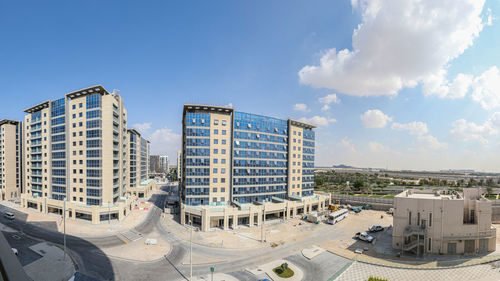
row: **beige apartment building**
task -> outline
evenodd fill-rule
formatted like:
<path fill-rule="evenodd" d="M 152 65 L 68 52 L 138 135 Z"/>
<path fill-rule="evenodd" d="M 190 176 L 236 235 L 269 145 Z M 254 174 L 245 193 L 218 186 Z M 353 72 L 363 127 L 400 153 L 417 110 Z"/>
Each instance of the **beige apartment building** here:
<path fill-rule="evenodd" d="M 22 122 L 18 121 L 3 119 L 5 120 L 0 120 L 0 200 L 4 200 L 19 197 L 22 191 L 22 185 L 23 181 L 22 174 L 22 152 L 22 139 L 23 135 L 22 130 Z"/>
<path fill-rule="evenodd" d="M 115 93 L 110 93 L 99 85 L 66 94 L 63 98 L 51 101 L 47 101 L 27 109 L 24 123 L 24 173 L 25 191 L 22 195 L 22 206 L 35 209 L 41 212 L 62 214 L 63 202 L 66 201 L 66 207 L 69 211 L 70 218 L 90 220 L 94 223 L 110 219 L 120 219 L 127 215 L 135 198 L 127 195 L 130 186 L 129 175 L 129 145 L 127 127 L 127 114 L 122 97 Z"/>
<path fill-rule="evenodd" d="M 451 191 L 434 191 L 408 190 L 399 194 L 394 198 L 393 239 L 393 248 L 406 252 L 411 252 L 418 255 L 427 254 L 479 254 L 496 250 L 496 228 L 492 227 L 491 222 L 492 207 L 491 202 L 483 197 L 481 189 L 467 188 L 462 193 Z"/>
<path fill-rule="evenodd" d="M 154 182 L 148 178 L 150 163 L 150 142 L 141 136 L 141 135 L 136 129 L 127 129 L 128 136 L 129 158 L 129 164 L 127 169 L 129 176 L 129 187 L 128 193 L 139 198 L 148 197 L 153 187 L 150 183 Z"/>

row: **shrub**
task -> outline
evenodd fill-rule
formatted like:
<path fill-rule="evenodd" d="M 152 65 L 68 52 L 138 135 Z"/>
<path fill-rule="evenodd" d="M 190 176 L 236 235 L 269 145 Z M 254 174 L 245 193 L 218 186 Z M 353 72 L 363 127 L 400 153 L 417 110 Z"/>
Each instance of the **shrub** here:
<path fill-rule="evenodd" d="M 379 277 L 370 276 L 368 280 L 369 281 L 388 281 L 388 279 Z"/>

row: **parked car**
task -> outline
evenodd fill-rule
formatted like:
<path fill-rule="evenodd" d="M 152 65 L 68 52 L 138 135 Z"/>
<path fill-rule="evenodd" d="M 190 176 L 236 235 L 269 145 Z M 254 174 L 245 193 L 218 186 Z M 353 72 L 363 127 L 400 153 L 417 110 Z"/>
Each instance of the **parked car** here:
<path fill-rule="evenodd" d="M 14 220 L 15 217 L 13 213 L 11 212 L 4 212 L 4 217 L 11 220 Z"/>
<path fill-rule="evenodd" d="M 370 243 L 372 242 L 374 238 L 370 235 L 365 232 L 359 232 L 357 233 L 356 233 L 355 237 L 360 240 Z"/>
<path fill-rule="evenodd" d="M 15 248 L 11 248 L 13 253 L 14 253 L 14 255 L 18 256 L 18 250 Z"/>
<path fill-rule="evenodd" d="M 374 225 L 367 231 L 372 232 L 377 232 L 385 230 L 383 229 L 385 228 L 379 225 Z"/>
<path fill-rule="evenodd" d="M 372 209 L 371 205 L 364 205 L 362 208 L 365 210 L 371 210 Z"/>
<path fill-rule="evenodd" d="M 357 213 L 361 212 L 362 208 L 359 206 L 354 206 L 356 207 L 352 207 L 352 212 L 353 210 L 356 214 Z"/>

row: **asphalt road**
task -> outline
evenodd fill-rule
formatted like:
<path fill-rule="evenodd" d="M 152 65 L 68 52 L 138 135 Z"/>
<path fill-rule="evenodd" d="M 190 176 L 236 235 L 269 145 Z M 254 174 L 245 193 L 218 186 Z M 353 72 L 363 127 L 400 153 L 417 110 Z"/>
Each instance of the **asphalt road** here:
<path fill-rule="evenodd" d="M 133 229 L 145 235 L 155 230 L 159 232 L 161 236 L 171 244 L 171 250 L 167 257 L 151 262 L 135 262 L 127 260 L 107 257 L 100 249 L 124 244 L 124 242 L 115 235 L 82 239 L 67 234 L 67 247 L 82 273 L 101 280 L 185 280 L 189 278 L 190 266 L 181 264 L 185 256 L 189 254 L 189 242 L 180 239 L 164 228 L 160 221 L 164 203 L 167 197 L 166 191 L 154 195 L 150 200 L 154 205 L 145 220 Z M 269 247 L 252 250 L 222 249 L 209 247 L 193 244 L 193 253 L 210 256 L 226 260 L 215 265 L 216 272 L 228 272 L 244 280 L 256 280 L 244 272 L 244 268 L 251 267 L 280 258 L 287 257 L 303 270 L 307 280 L 323 280 L 315 277 L 324 277 L 321 272 L 329 275 L 331 270 L 324 270 L 323 263 L 332 266 L 337 262 L 329 263 L 323 259 L 317 266 L 308 266 L 308 262 L 300 259 L 301 255 L 294 256 L 302 249 L 316 242 L 332 239 L 332 233 L 312 233 L 308 240 L 290 241 L 284 245 L 274 248 Z M 45 229 L 35 225 L 25 223 L 21 220 L 8 221 L 2 217 L 0 222 L 35 238 L 62 245 L 64 237 L 61 233 Z M 209 274 L 211 265 L 193 266 L 193 276 Z"/>

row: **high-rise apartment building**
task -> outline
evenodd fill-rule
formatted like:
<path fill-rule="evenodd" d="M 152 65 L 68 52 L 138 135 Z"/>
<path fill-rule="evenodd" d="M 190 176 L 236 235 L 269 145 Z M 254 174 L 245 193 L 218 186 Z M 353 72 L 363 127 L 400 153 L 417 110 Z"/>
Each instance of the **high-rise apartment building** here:
<path fill-rule="evenodd" d="M 168 173 L 169 169 L 168 156 L 164 155 L 160 156 L 159 155 L 159 159 L 160 169 L 162 173 Z"/>
<path fill-rule="evenodd" d="M 182 150 L 179 150 L 177 153 L 177 177 L 178 181 L 180 181 L 182 177 Z"/>
<path fill-rule="evenodd" d="M 0 199 L 3 200 L 18 197 L 22 191 L 23 182 L 22 171 L 22 158 L 23 160 L 22 141 L 23 136 L 22 127 L 22 122 L 18 121 L 4 119 L 0 121 Z"/>
<path fill-rule="evenodd" d="M 258 219 L 258 213 L 272 212 L 283 218 L 309 212 L 314 209 L 321 210 L 329 200 L 328 196 L 314 195 L 314 159 L 315 139 L 314 126 L 290 119 L 285 120 L 259 115 L 235 111 L 231 108 L 199 105 L 185 105 L 183 111 L 183 128 L 182 147 L 179 169 L 181 172 L 180 187 L 183 204 L 181 210 L 181 221 L 186 223 L 186 218 L 200 224 L 202 229 L 206 230 L 210 227 L 244 224 L 253 225 Z M 223 219 L 213 209 L 205 212 L 190 208 L 190 206 L 229 206 L 224 209 Z M 278 203 L 260 210 L 264 204 Z M 240 213 L 245 204 L 248 211 Z M 260 207 L 256 208 L 253 203 L 257 203 Z M 211 218 L 218 215 L 219 219 Z"/>
<path fill-rule="evenodd" d="M 150 142 L 141 136 L 139 132 L 134 129 L 128 129 L 129 151 L 129 166 L 128 170 L 129 174 L 129 180 L 130 192 L 139 197 L 143 197 L 148 195 L 151 190 L 151 185 L 149 191 L 146 186 L 151 182 L 148 178 L 150 163 Z"/>
<path fill-rule="evenodd" d="M 270 201 L 274 198 L 304 197 L 313 195 L 314 141 L 314 126 L 293 120 L 284 120 L 253 114 L 234 111 L 230 108 L 205 106 L 185 105 L 184 110 L 183 123 L 182 194 L 184 202 L 188 205 L 222 204 L 233 201 L 243 203 Z"/>
<path fill-rule="evenodd" d="M 23 205 L 45 212 L 61 212 L 62 200 L 66 199 L 72 208 L 72 217 L 90 219 L 94 222 L 110 217 L 121 218 L 128 210 L 124 206 L 130 201 L 126 195 L 129 184 L 128 164 L 130 160 L 128 148 L 127 115 L 121 96 L 109 92 L 100 85 L 65 94 L 63 98 L 47 101 L 25 110 L 24 135 L 24 178 L 26 191 L 23 197 Z M 83 208 L 91 206 L 104 207 L 112 212 L 110 216 L 101 213 L 99 208 Z M 143 156 L 141 143 L 141 156 Z"/>
<path fill-rule="evenodd" d="M 150 165 L 150 169 L 149 169 L 151 173 L 156 173 L 160 172 L 160 156 L 158 155 L 150 155 L 150 162 L 149 160 Z"/>

